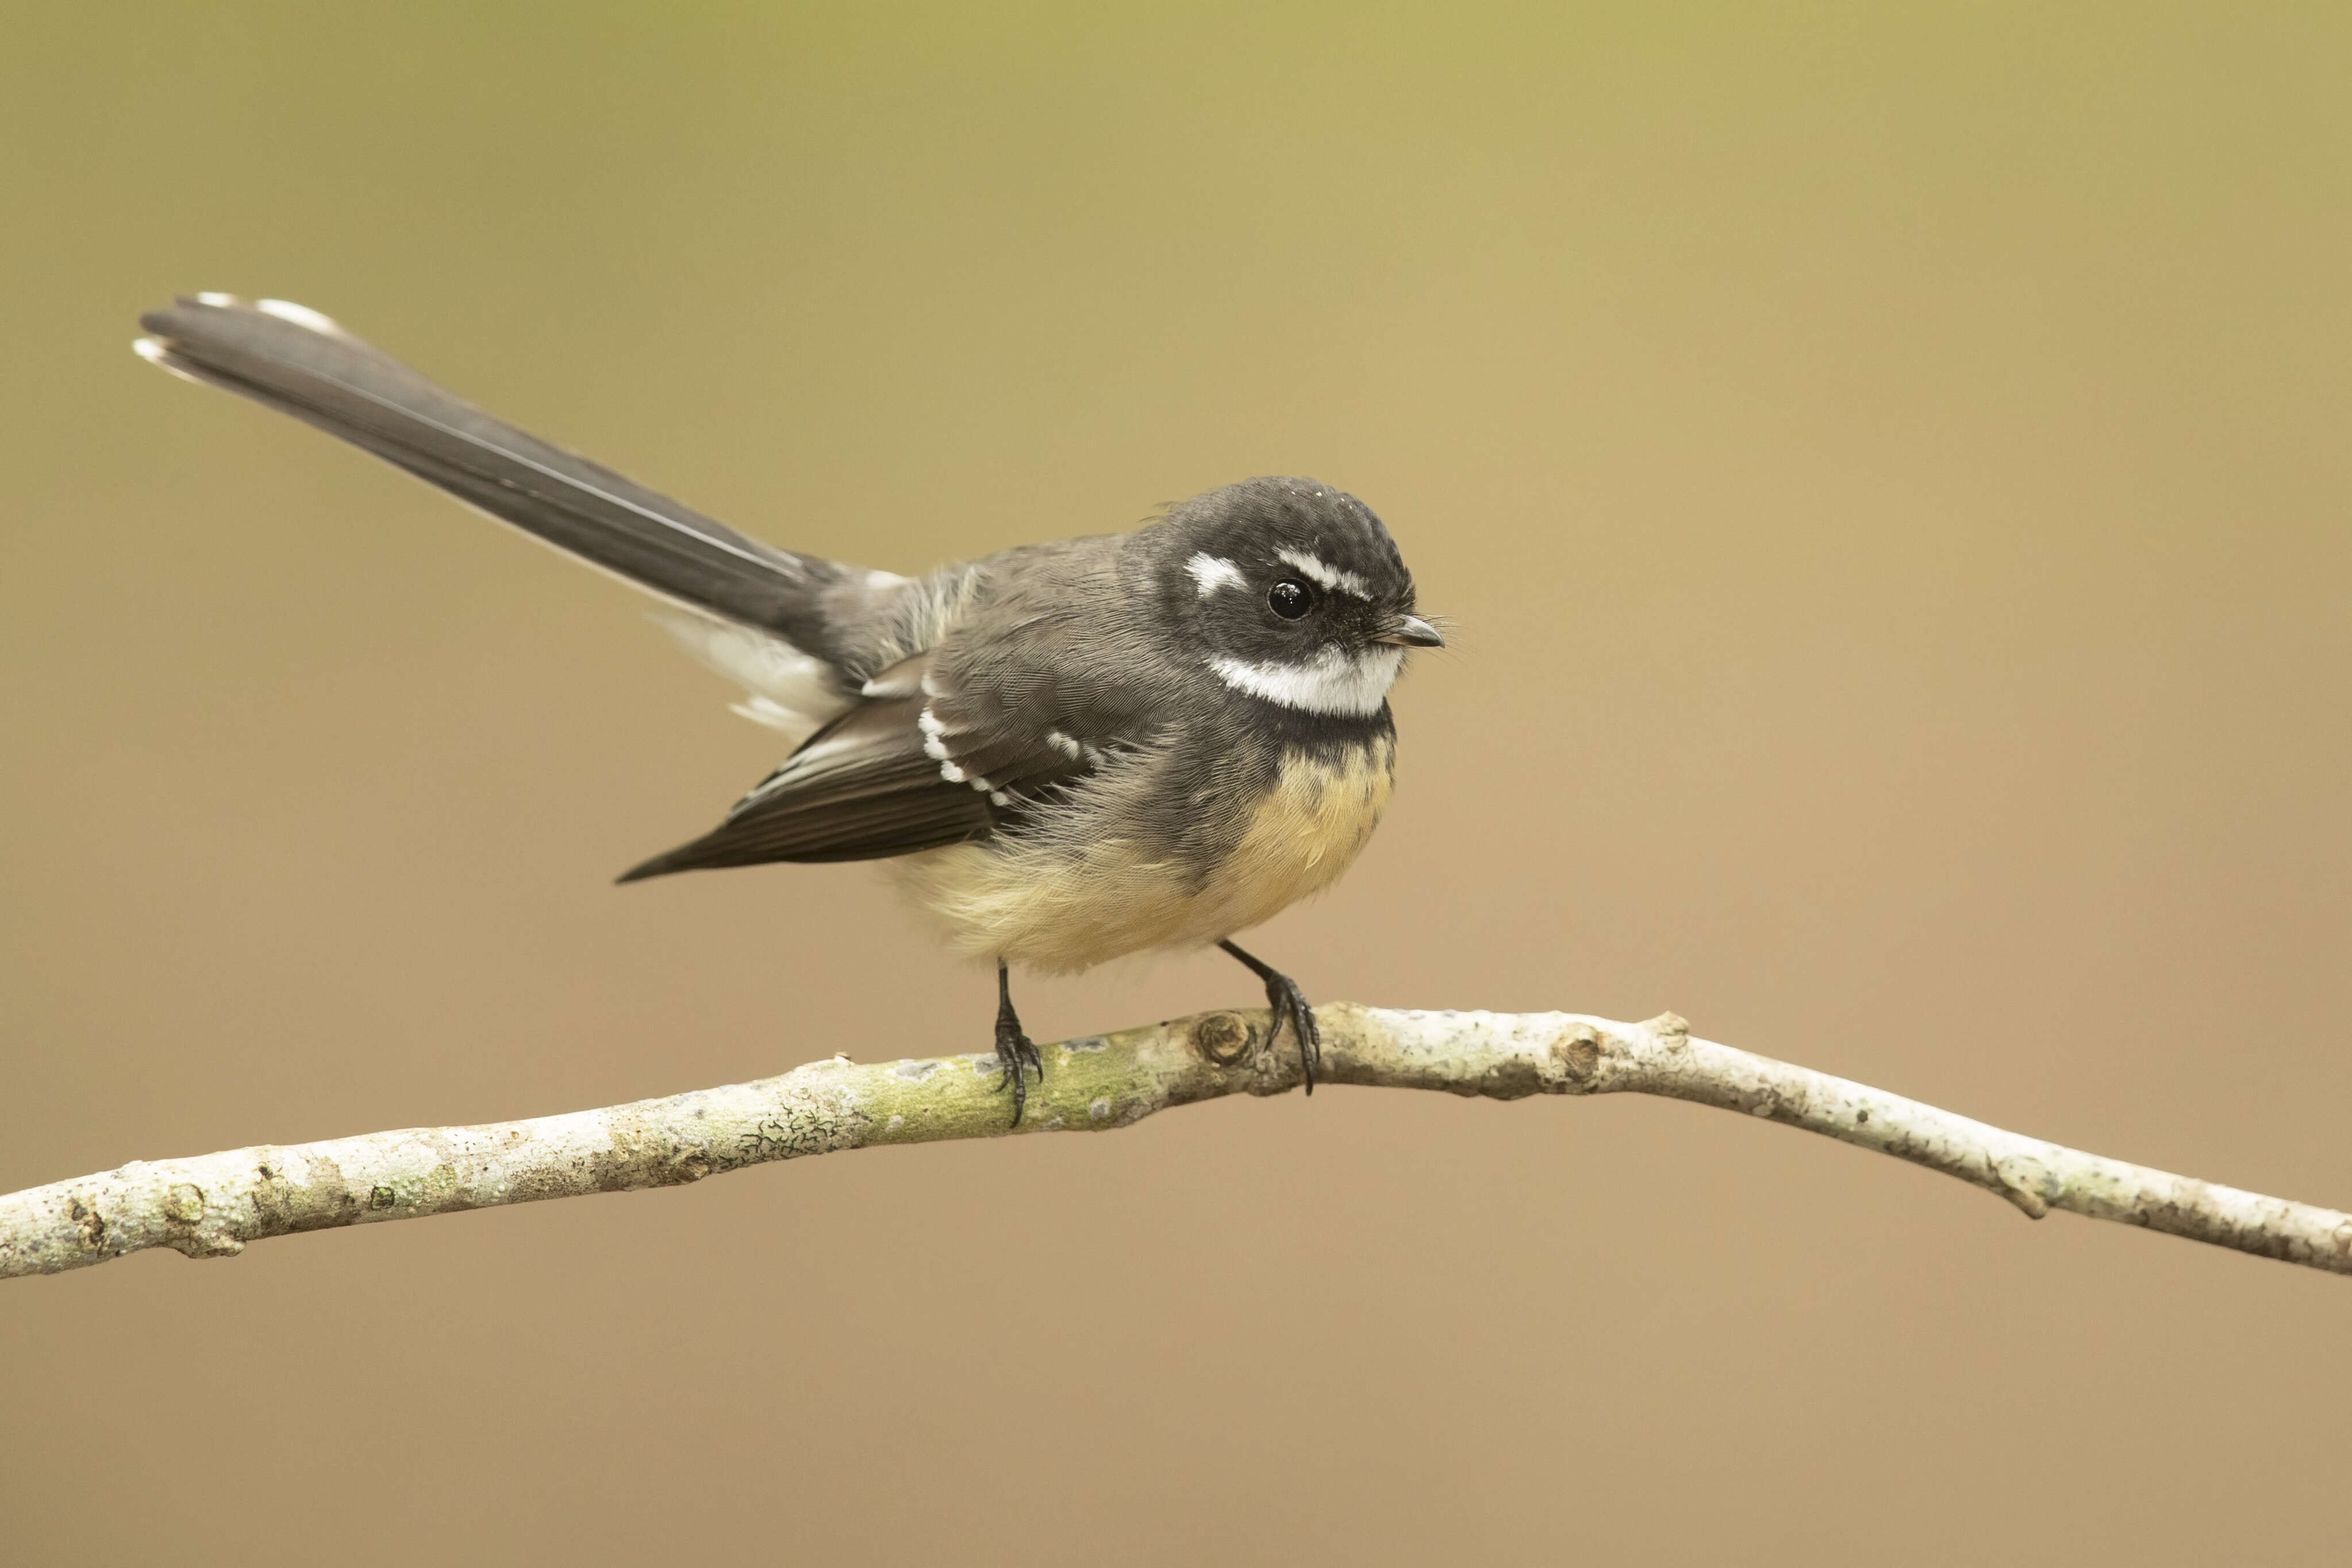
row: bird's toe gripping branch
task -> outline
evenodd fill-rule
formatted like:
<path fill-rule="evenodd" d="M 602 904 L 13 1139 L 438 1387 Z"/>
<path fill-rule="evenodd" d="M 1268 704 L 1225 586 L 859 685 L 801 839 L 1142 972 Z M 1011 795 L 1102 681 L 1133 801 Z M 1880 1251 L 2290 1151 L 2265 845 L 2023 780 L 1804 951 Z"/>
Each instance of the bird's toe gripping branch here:
<path fill-rule="evenodd" d="M 1034 1068 L 1041 1086 L 1045 1079 L 1042 1058 L 1034 1043 L 1025 1035 L 1010 996 L 1008 967 L 1000 960 L 998 966 L 1000 987 L 1000 1008 L 995 1023 L 995 1050 L 1002 1070 L 996 1088 L 1000 1092 L 1009 1085 L 1013 1094 L 1013 1126 L 1020 1126 L 1028 1093 L 1027 1072 Z"/>

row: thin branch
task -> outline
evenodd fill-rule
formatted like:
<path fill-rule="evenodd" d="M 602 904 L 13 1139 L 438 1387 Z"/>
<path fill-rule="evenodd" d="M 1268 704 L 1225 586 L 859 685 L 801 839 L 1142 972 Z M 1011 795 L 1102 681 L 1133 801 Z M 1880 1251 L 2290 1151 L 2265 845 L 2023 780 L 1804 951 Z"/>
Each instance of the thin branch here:
<path fill-rule="evenodd" d="M 877 1145 L 1003 1135 L 1010 1116 L 992 1054 L 862 1066 L 839 1057 L 767 1079 L 565 1115 L 478 1126 L 411 1130 L 142 1163 L 0 1197 L 0 1277 L 60 1272 L 160 1246 L 194 1257 L 231 1256 L 259 1237 L 551 1198 L 680 1184 L 756 1163 Z M 2217 1185 L 2030 1139 L 1835 1077 L 1696 1038 L 1673 1014 L 1635 1025 L 1581 1016 L 1393 1011 L 1336 1003 L 1320 1008 L 1326 1079 L 1336 1083 L 1428 1089 L 1507 1100 L 1538 1094 L 1648 1093 L 1741 1111 L 1925 1165 L 1995 1192 L 2033 1218 L 2057 1207 L 2339 1273 L 2352 1273 L 2352 1215 Z M 1296 1051 L 1267 1049 L 1265 1014 L 1220 1012 L 1044 1047 L 1048 1071 L 1020 1132 L 1122 1128 L 1162 1109 L 1236 1093 L 1281 1094 L 1300 1082 Z"/>

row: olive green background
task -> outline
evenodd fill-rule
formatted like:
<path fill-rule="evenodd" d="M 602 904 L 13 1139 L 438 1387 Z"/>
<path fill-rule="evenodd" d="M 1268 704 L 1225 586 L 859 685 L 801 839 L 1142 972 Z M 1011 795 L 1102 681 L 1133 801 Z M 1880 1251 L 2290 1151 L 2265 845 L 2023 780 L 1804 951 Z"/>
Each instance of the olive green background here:
<path fill-rule="evenodd" d="M 843 1049 L 864 1060 L 984 1047 L 989 979 L 940 957 L 867 868 L 765 868 L 613 889 L 619 868 L 702 829 L 777 756 L 616 588 L 291 422 L 152 373 L 127 353 L 139 309 L 202 288 L 309 302 L 502 414 L 780 543 L 903 571 L 1018 542 L 1129 525 L 1171 500 L 1256 471 L 1309 473 L 1368 499 L 1456 632 L 1399 690 L 1400 795 L 1358 870 L 1253 942 L 1326 999 L 1689 1016 L 1701 1033 L 2105 1152 L 2315 1201 L 2352 1205 L 2352 10 L 2212 5 L 1565 7 L 17 6 L 0 48 L 0 1189 L 178 1152 L 550 1112 L 766 1074 Z M 2060 1215 L 2038 1226 L 1958 1183 L 1748 1120 L 1656 1101 L 1494 1104 L 1342 1090 L 1184 1110 L 1118 1135 L 869 1152 L 646 1194 L 277 1241 L 200 1265 L 166 1254 L 0 1288 L 0 1555 L 12 1563 L 707 1560 L 2191 1563 L 2342 1562 L 2352 1408 L 2352 1282 Z M 1252 1000 L 1249 977 L 1212 955 L 1024 988 L 1040 1038 Z"/>

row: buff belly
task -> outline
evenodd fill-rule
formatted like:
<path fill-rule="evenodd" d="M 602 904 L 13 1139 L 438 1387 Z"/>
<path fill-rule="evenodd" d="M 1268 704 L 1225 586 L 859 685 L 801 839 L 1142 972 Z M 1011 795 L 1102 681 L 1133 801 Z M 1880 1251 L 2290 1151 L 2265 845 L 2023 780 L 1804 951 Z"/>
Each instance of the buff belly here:
<path fill-rule="evenodd" d="M 1285 758 L 1276 785 L 1252 809 L 1237 842 L 1205 876 L 1133 838 L 1110 836 L 1068 843 L 1012 836 L 914 855 L 891 864 L 911 899 L 937 922 L 958 952 L 1048 973 L 1069 973 L 1145 950 L 1203 945 L 1263 922 L 1292 903 L 1324 890 L 1353 863 L 1376 826 L 1392 791 L 1393 742 L 1384 736 L 1339 758 L 1321 759 L 1295 752 Z"/>

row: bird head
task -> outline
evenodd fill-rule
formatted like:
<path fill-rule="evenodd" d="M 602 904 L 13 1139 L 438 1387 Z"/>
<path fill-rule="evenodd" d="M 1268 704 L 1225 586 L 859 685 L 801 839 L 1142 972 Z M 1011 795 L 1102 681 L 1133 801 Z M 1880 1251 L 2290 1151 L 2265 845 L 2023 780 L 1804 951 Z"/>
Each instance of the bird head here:
<path fill-rule="evenodd" d="M 1368 716 L 1379 711 L 1409 649 L 1444 646 L 1438 629 L 1415 613 L 1414 584 L 1382 521 L 1357 498 L 1309 479 L 1260 477 L 1209 492 L 1174 508 L 1155 528 L 1162 595 L 1209 668 L 1230 687 L 1283 706 L 1331 716 Z"/>

